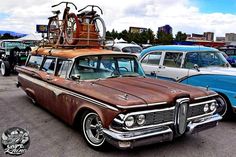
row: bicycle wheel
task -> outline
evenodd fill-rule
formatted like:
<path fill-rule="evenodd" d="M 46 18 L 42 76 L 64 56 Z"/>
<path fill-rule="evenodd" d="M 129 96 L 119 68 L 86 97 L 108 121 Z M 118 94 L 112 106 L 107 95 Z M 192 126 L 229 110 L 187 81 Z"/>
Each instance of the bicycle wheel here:
<path fill-rule="evenodd" d="M 59 22 L 56 18 L 52 18 L 50 19 L 49 20 L 48 26 L 48 30 L 47 34 L 48 40 L 50 44 L 55 44 L 57 43 L 60 32 L 60 29 Z"/>
<path fill-rule="evenodd" d="M 68 16 L 68 19 L 66 23 L 65 24 L 65 32 L 66 42 L 70 45 L 76 44 L 77 40 L 76 38 L 78 37 L 79 31 L 78 26 L 79 28 L 79 22 L 77 17 L 74 13 L 70 13 Z"/>
<path fill-rule="evenodd" d="M 104 20 L 99 16 L 95 17 L 93 20 L 92 18 L 91 24 L 94 24 L 95 26 L 95 31 L 98 32 L 99 36 L 99 37 L 101 40 L 105 40 L 106 33 L 106 29 Z"/>

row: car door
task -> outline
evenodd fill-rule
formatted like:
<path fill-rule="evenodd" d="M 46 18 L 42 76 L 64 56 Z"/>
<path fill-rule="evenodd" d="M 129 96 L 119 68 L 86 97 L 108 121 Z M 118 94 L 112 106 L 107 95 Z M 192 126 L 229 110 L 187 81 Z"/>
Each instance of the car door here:
<path fill-rule="evenodd" d="M 157 74 L 161 65 L 162 52 L 151 52 L 149 53 L 143 57 L 142 57 L 140 61 L 146 75 L 146 76 L 151 77 L 157 77 Z"/>
<path fill-rule="evenodd" d="M 164 78 L 170 80 L 177 81 L 187 76 L 189 72 L 189 69 L 182 68 L 182 66 L 184 62 L 184 57 L 183 52 L 164 52 L 163 56 L 163 59 L 156 74 L 159 77 Z"/>
<path fill-rule="evenodd" d="M 56 101 L 56 97 L 55 92 L 56 91 L 55 86 L 51 83 L 56 80 L 55 74 L 56 62 L 56 58 L 52 57 L 45 57 L 44 61 L 40 69 L 40 71 L 39 73 L 42 79 L 43 83 L 42 83 L 38 97 L 40 102 L 39 103 L 43 106 L 49 110 L 53 112 L 53 105 Z"/>

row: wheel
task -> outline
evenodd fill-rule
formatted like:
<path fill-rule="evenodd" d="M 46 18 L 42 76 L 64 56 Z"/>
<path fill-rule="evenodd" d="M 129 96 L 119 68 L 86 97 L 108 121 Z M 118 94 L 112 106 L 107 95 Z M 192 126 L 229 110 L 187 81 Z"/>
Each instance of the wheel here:
<path fill-rule="evenodd" d="M 85 139 L 87 144 L 94 149 L 98 149 L 99 150 L 104 149 L 104 148 L 106 144 L 105 138 L 103 135 L 103 129 L 101 121 L 97 113 L 90 111 L 84 113 L 81 120 L 82 120 L 82 125 L 81 127 L 84 139 Z"/>
<path fill-rule="evenodd" d="M 218 104 L 222 104 L 223 103 L 225 104 L 223 108 L 219 111 L 218 112 L 223 118 L 223 119 L 227 120 L 232 118 L 233 114 L 233 112 L 231 104 L 228 98 L 225 96 L 221 94 L 220 93 L 220 98 L 219 96 L 216 100 Z"/>
<path fill-rule="evenodd" d="M 58 38 L 60 34 L 60 30 L 59 21 L 55 18 L 51 18 L 50 20 L 49 18 L 48 28 L 47 37 L 48 39 L 50 44 L 56 44 L 58 40 Z"/>
<path fill-rule="evenodd" d="M 99 36 L 102 40 L 105 40 L 106 34 L 106 29 L 104 20 L 99 16 L 97 17 L 95 17 L 91 22 L 91 24 L 95 24 L 95 31 L 98 32 Z"/>
<path fill-rule="evenodd" d="M 10 74 L 11 68 L 10 70 L 10 65 L 8 61 L 2 61 L 1 66 L 1 74 L 4 76 L 9 76 Z"/>
<path fill-rule="evenodd" d="M 74 38 L 77 38 L 79 33 L 79 22 L 77 17 L 74 13 L 70 13 L 68 16 L 68 18 L 65 28 L 65 32 L 66 42 L 70 45 L 76 44 L 77 40 Z"/>

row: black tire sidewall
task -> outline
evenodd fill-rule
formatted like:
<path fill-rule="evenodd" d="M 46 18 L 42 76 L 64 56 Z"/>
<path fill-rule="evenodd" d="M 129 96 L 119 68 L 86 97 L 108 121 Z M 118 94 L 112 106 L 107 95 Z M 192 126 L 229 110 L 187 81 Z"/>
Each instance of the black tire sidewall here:
<path fill-rule="evenodd" d="M 1 75 L 5 76 L 9 76 L 10 74 L 11 69 L 10 71 L 10 65 L 8 61 L 2 61 L 1 66 L 2 69 L 2 65 L 3 63 L 5 68 L 5 72 L 3 75 L 2 70 L 1 68 Z"/>

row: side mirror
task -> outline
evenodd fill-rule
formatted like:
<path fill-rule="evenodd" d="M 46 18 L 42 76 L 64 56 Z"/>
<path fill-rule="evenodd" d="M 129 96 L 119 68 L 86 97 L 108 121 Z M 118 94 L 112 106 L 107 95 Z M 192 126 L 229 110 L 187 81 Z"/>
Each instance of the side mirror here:
<path fill-rule="evenodd" d="M 196 64 L 194 64 L 194 69 L 198 71 L 199 73 L 200 69 L 199 71 L 199 66 Z"/>
<path fill-rule="evenodd" d="M 80 75 L 78 73 L 77 75 L 73 75 L 71 76 L 72 80 L 77 81 L 81 80 L 80 79 Z"/>

